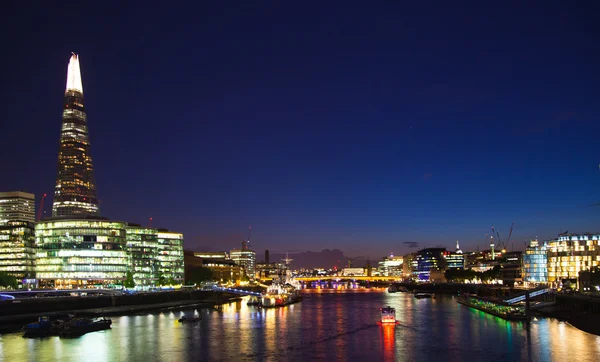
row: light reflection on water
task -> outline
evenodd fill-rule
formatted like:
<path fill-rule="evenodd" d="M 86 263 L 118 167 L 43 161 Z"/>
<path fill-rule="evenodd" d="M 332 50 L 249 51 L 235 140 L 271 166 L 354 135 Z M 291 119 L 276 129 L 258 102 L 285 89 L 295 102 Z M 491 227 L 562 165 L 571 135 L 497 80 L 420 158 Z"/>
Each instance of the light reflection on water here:
<path fill-rule="evenodd" d="M 118 317 L 113 317 L 113 328 L 72 339 L 53 337 L 42 339 L 24 339 L 17 333 L 0 336 L 0 361 L 176 361 L 195 360 L 222 361 L 295 361 L 316 360 L 345 361 L 364 360 L 409 361 L 596 361 L 600 360 L 600 337 L 580 331 L 562 322 L 550 319 L 533 320 L 530 324 L 519 322 L 509 322 L 459 304 L 451 296 L 417 300 L 409 294 L 399 293 L 390 294 L 380 290 L 344 290 L 332 291 L 317 289 L 306 291 L 302 303 L 276 309 L 261 309 L 247 306 L 244 300 L 223 306 L 222 310 L 206 309 L 194 309 Z M 399 325 L 382 326 L 379 322 L 379 307 L 390 305 L 396 308 Z M 177 320 L 184 314 L 199 313 L 203 318 L 199 323 L 181 324 Z"/>

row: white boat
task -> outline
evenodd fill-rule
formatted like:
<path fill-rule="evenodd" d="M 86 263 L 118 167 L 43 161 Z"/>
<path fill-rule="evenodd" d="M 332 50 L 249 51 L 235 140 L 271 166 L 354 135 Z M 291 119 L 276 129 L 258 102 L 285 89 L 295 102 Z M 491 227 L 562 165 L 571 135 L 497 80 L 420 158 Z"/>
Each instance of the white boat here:
<path fill-rule="evenodd" d="M 395 308 L 393 308 L 389 306 L 382 308 L 381 309 L 381 323 L 396 323 L 395 312 Z"/>
<path fill-rule="evenodd" d="M 262 307 L 275 307 L 282 306 L 301 301 L 301 291 L 302 287 L 299 281 L 294 278 L 289 270 L 285 270 L 278 280 L 273 280 L 273 282 L 267 289 L 266 293 L 262 296 L 261 301 Z"/>

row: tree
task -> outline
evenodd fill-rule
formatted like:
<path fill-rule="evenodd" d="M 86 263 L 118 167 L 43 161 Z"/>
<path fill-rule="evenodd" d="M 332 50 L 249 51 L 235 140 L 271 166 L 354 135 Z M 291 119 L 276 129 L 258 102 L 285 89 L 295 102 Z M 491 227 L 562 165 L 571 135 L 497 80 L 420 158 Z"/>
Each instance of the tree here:
<path fill-rule="evenodd" d="M 164 276 L 164 275 L 161 274 L 158 278 L 157 283 L 158 286 L 162 286 L 166 285 L 166 280 Z"/>
<path fill-rule="evenodd" d="M 127 271 L 126 276 L 124 283 L 124 287 L 127 288 L 134 288 L 135 286 L 135 282 L 133 277 L 133 273 L 131 271 Z"/>
<path fill-rule="evenodd" d="M 210 281 L 211 281 L 213 277 L 213 273 L 212 272 L 209 268 L 203 267 L 198 267 L 193 269 L 190 273 L 188 280 L 186 280 L 187 285 L 188 284 L 199 284 L 203 282 Z"/>
<path fill-rule="evenodd" d="M 4 272 L 0 272 L 0 287 L 4 287 L 13 289 L 17 289 L 18 283 L 16 277 L 10 275 Z"/>

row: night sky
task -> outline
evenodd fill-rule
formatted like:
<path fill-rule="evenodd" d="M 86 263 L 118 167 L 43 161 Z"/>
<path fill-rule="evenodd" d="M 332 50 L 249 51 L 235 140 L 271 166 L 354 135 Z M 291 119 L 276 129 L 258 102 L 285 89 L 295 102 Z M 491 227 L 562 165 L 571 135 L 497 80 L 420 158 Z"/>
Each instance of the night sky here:
<path fill-rule="evenodd" d="M 494 2 L 499 8 L 477 2 L 387 2 L 288 2 L 212 1 L 185 7 L 166 2 L 159 8 L 90 2 L 57 3 L 45 8 L 18 1 L 4 4 L 1 18 L 2 140 L 0 189 L 53 194 L 67 64 L 71 51 L 80 54 L 85 99 L 102 216 L 145 224 L 153 217 L 153 225 L 185 233 L 186 248 L 198 250 L 226 250 L 238 246 L 252 224 L 252 247 L 258 250 L 317 250 L 337 247 L 349 255 L 376 258 L 393 251 L 398 254 L 413 250 L 404 242 L 418 242 L 418 248 L 441 245 L 451 249 L 459 239 L 463 249 L 474 250 L 495 225 L 504 239 L 514 219 L 515 247 L 535 236 L 547 240 L 562 231 L 600 231 L 600 182 L 600 101 L 600 27 L 597 2 Z M 50 215 L 51 198 L 45 201 Z"/>

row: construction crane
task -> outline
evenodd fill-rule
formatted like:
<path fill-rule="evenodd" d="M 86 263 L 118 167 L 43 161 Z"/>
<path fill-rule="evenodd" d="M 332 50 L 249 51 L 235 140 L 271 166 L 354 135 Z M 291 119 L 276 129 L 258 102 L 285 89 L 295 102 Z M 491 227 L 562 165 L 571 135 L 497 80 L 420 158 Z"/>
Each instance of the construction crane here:
<path fill-rule="evenodd" d="M 44 203 L 44 201 L 47 195 L 48 194 L 44 193 L 41 199 L 40 204 L 37 215 L 36 221 L 40 221 L 42 217 L 43 213 Z"/>
<path fill-rule="evenodd" d="M 363 259 L 365 257 L 363 256 L 357 256 L 359 257 L 348 258 L 347 265 L 348 268 L 351 268 L 353 263 L 355 263 L 353 262 L 359 259 Z"/>
<path fill-rule="evenodd" d="M 511 242 L 510 241 L 513 230 L 515 222 L 516 221 L 513 221 L 511 226 L 509 234 L 507 240 L 507 244 Z M 513 241 L 512 247 L 512 251 L 514 251 L 514 243 Z"/>

